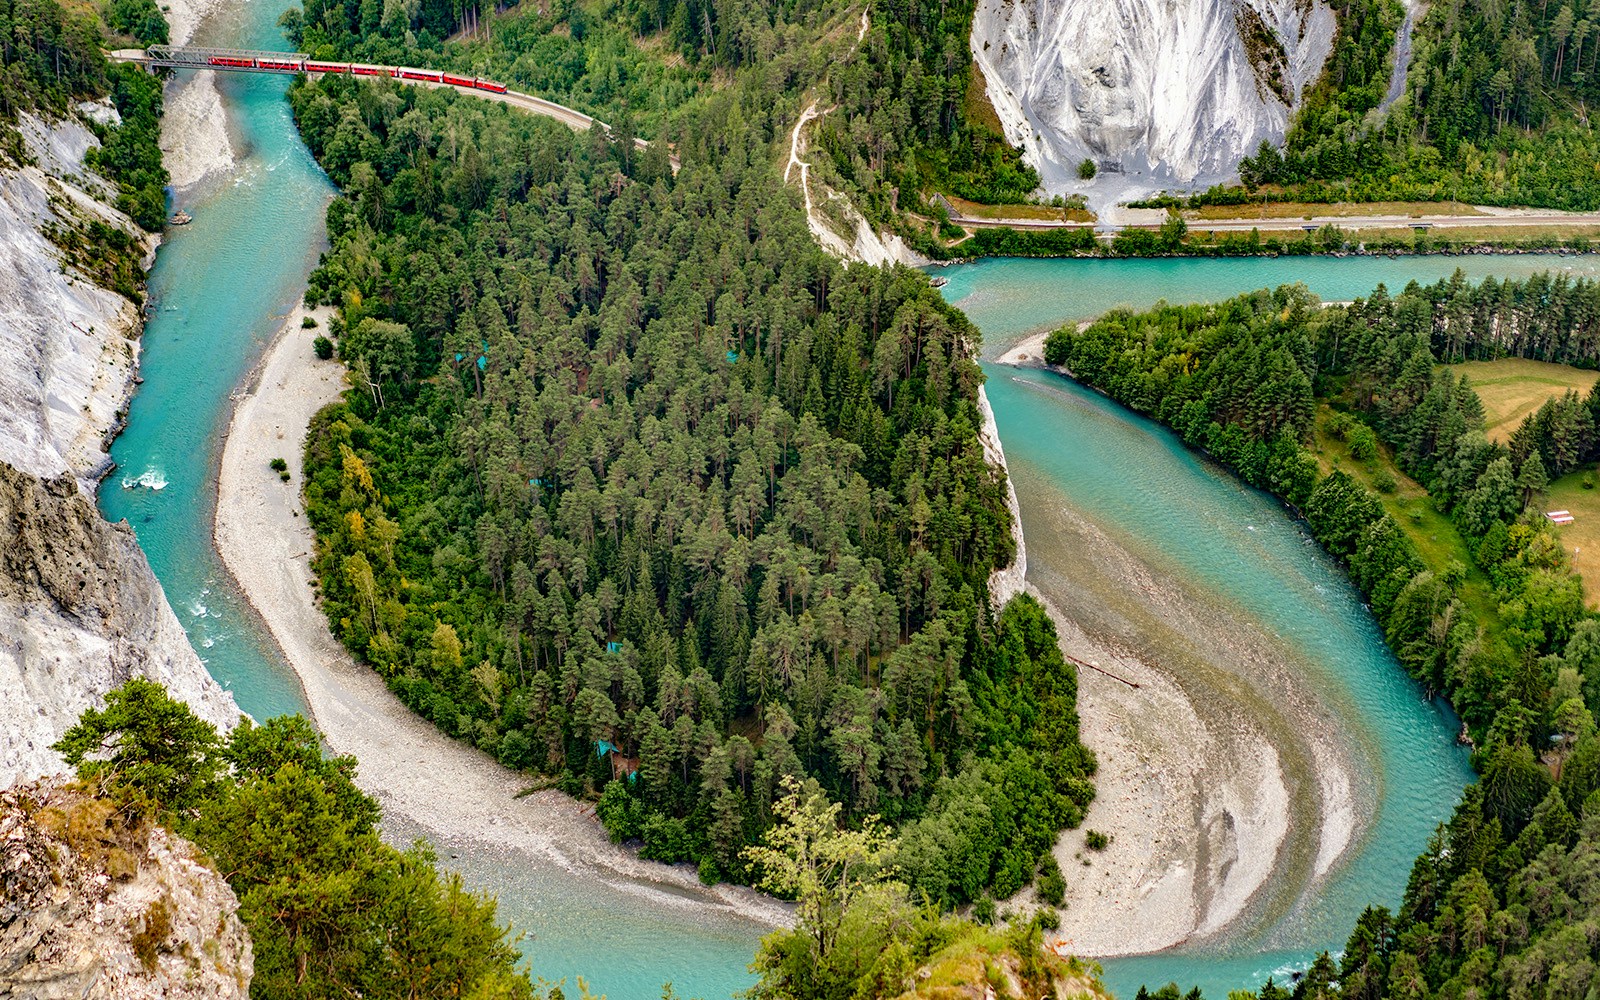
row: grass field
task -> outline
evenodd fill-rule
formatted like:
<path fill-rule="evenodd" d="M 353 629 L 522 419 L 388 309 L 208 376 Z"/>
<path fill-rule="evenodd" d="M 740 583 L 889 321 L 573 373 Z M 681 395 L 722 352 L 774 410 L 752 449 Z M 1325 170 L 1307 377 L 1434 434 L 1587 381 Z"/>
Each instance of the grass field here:
<path fill-rule="evenodd" d="M 967 218 L 991 220 L 1019 219 L 1024 220 L 1093 222 L 1096 218 L 1094 214 L 1085 209 L 1075 207 L 1059 208 L 1043 204 L 1009 204 L 991 205 L 971 201 L 948 194 L 943 195 L 953 208 Z"/>
<path fill-rule="evenodd" d="M 1574 472 L 1552 483 L 1542 510 L 1567 509 L 1575 516 L 1575 522 L 1554 528 L 1571 558 L 1573 566 L 1583 580 L 1586 603 L 1591 608 L 1600 607 L 1600 489 L 1584 489 L 1582 483 L 1585 475 L 1597 476 L 1591 468 Z"/>
<path fill-rule="evenodd" d="M 1433 215 L 1468 216 L 1482 214 L 1476 207 L 1460 202 L 1385 202 L 1339 203 L 1267 202 L 1263 204 L 1235 205 L 1210 205 L 1183 212 L 1184 218 L 1192 220 L 1247 218 L 1282 218 L 1360 217 L 1386 215 L 1420 218 Z"/>
<path fill-rule="evenodd" d="M 1522 359 L 1503 359 L 1490 362 L 1470 362 L 1449 366 L 1456 372 L 1467 376 L 1484 404 L 1487 434 L 1492 441 L 1504 442 L 1516 428 L 1548 398 L 1561 395 L 1570 389 L 1586 394 L 1600 377 L 1600 372 L 1582 370 L 1568 366 Z"/>
<path fill-rule="evenodd" d="M 1390 448 L 1381 444 L 1378 456 L 1366 463 L 1353 459 L 1346 444 L 1325 429 L 1334 412 L 1325 404 L 1319 404 L 1312 450 L 1324 475 L 1337 468 L 1354 477 L 1378 496 L 1386 511 L 1409 537 L 1426 567 L 1438 575 L 1454 560 L 1469 569 L 1460 594 L 1462 600 L 1483 623 L 1488 624 L 1498 620 L 1498 608 L 1488 577 L 1475 565 L 1464 540 L 1448 516 L 1436 509 L 1425 489 L 1395 466 Z M 1374 484 L 1380 470 L 1386 472 L 1394 479 L 1395 487 L 1389 494 L 1378 490 Z"/>

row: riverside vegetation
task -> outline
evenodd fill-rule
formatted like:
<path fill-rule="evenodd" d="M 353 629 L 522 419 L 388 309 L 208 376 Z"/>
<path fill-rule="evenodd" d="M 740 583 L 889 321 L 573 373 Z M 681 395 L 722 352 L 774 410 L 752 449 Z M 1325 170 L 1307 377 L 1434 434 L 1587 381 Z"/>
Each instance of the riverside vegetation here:
<path fill-rule="evenodd" d="M 157 821 L 194 841 L 233 888 L 255 952 L 251 995 L 262 999 L 358 996 L 377 998 L 458 997 L 473 1000 L 558 1000 L 591 996 L 583 985 L 535 983 L 517 963 L 516 940 L 496 920 L 495 900 L 464 891 L 459 876 L 441 877 L 425 844 L 399 851 L 380 840 L 378 802 L 356 788 L 354 759 L 326 756 L 312 726 L 300 716 L 275 718 L 257 727 L 247 719 L 225 738 L 154 683 L 137 677 L 108 694 L 104 710 L 88 710 L 54 747 L 77 769 L 82 799 L 62 821 L 68 841 L 107 857 L 105 868 L 121 879 L 133 866 L 125 848 Z M 929 902 L 914 905 L 892 864 L 898 845 L 872 817 L 853 830 L 839 826 L 840 808 L 816 784 L 785 777 L 763 845 L 745 852 L 764 887 L 798 900 L 797 924 L 765 938 L 752 966 L 762 974 L 750 996 L 770 1000 L 845 997 L 869 998 L 1070 995 L 1100 1000 L 1106 996 L 1089 965 L 1056 956 L 1042 945 L 1047 913 L 996 931 L 946 915 Z M 148 968 L 174 927 L 150 923 L 133 942 Z M 661 1000 L 678 1000 L 668 984 Z"/>
<path fill-rule="evenodd" d="M 329 209 L 331 248 L 308 295 L 342 307 L 332 332 L 357 388 L 316 422 L 305 459 L 322 597 L 336 634 L 421 714 L 506 762 L 598 798 L 598 813 L 615 836 L 639 838 L 648 857 L 697 862 L 706 878 L 762 879 L 746 851 L 785 820 L 784 778 L 810 779 L 853 828 L 880 814 L 899 829 L 895 862 L 912 893 L 949 905 L 1021 887 L 1060 827 L 1081 817 L 1093 760 L 1076 741 L 1071 670 L 1058 661 L 1048 617 L 1030 601 L 989 609 L 983 579 L 1010 557 L 1001 489 L 976 447 L 971 327 L 905 272 L 846 269 L 820 255 L 773 166 L 807 87 L 846 78 L 827 58 L 854 34 L 834 5 L 740 6 L 765 48 L 719 55 L 709 27 L 684 72 L 707 74 L 655 112 L 656 146 L 638 153 L 626 115 L 612 136 L 582 135 L 451 94 L 328 78 L 290 93 L 306 141 L 347 195 Z M 1085 336 L 1132 404 L 1156 413 L 1174 385 L 1186 390 L 1183 432 L 1300 505 L 1367 594 L 1408 669 L 1453 697 L 1479 742 L 1484 781 L 1422 861 L 1402 913 L 1365 915 L 1341 966 L 1320 960 L 1295 994 L 1459 995 L 1518 976 L 1533 991 L 1580 914 L 1585 806 L 1594 787 L 1581 762 L 1599 751 L 1585 684 L 1596 628 L 1551 536 L 1519 515 L 1538 487 L 1537 443 L 1503 453 L 1467 432 L 1481 416 L 1469 391 L 1434 375 L 1422 292 L 1332 311 L 1289 289 L 1220 306 L 1162 312 L 1161 322 L 1210 330 L 1205 342 L 1166 353 L 1108 320 Z M 1402 526 L 1341 471 L 1325 477 L 1300 443 L 1313 428 L 1319 390 L 1388 441 L 1422 441 L 1404 460 L 1458 517 L 1461 558 L 1429 568 Z M 604 44 L 618 7 L 518 12 L 449 59 L 515 68 L 519 45 Z M 333 53 L 405 52 L 434 29 L 402 11 L 388 28 L 347 5 L 289 25 Z M 1500 287 L 1446 292 L 1459 314 L 1525 315 L 1544 304 Z M 767 950 L 763 982 L 780 996 L 851 995 L 862 980 L 847 974 L 826 986 L 787 978 Z M 1560 860 L 1554 905 L 1528 903 L 1529 866 Z M 439 24 L 479 36 L 473 11 L 454 11 Z M 1566 766 L 1556 783 L 1543 763 L 1552 734 Z M 796 44 L 807 15 L 835 41 Z M 668 140 L 684 162 L 674 177 L 658 144 Z M 871 961 L 904 943 L 877 939 Z"/>
<path fill-rule="evenodd" d="M 1586 995 L 1596 977 L 1595 957 L 1581 935 L 1597 919 L 1586 875 L 1600 846 L 1600 619 L 1585 611 L 1581 586 L 1537 501 L 1549 478 L 1600 457 L 1600 393 L 1552 398 L 1501 446 L 1484 437 L 1482 406 L 1468 383 L 1438 363 L 1512 355 L 1593 366 L 1600 358 L 1592 306 L 1600 292 L 1593 282 L 1544 277 L 1471 286 L 1459 276 L 1435 285 L 1325 308 L 1300 286 L 1260 292 L 1219 304 L 1112 313 L 1081 331 L 1060 329 L 1047 340 L 1046 360 L 1162 423 L 1301 510 L 1314 536 L 1349 568 L 1400 661 L 1423 685 L 1449 695 L 1475 741 L 1474 763 L 1482 776 L 1416 863 L 1399 913 L 1373 908 L 1361 917 L 1339 962 L 1322 956 L 1295 987 L 1292 996 L 1555 998 Z M 1393 463 L 1423 484 L 1452 524 L 1429 533 L 1387 513 L 1381 499 L 1341 468 L 1323 475 L 1307 443 L 1319 427 L 1345 440 L 1356 460 Z M 1291 995 L 1269 982 L 1260 1000 Z"/>

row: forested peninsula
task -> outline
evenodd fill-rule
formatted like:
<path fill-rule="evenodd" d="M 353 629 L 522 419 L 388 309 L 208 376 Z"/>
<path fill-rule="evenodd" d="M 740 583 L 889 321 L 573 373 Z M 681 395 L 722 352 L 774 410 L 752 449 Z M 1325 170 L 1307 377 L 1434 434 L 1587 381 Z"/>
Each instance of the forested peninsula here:
<path fill-rule="evenodd" d="M 336 634 L 414 708 L 451 734 L 579 795 L 593 795 L 613 837 L 641 839 L 646 858 L 697 862 L 706 880 L 751 878 L 740 849 L 760 841 L 784 776 L 814 778 L 853 822 L 878 814 L 899 827 L 898 870 L 913 891 L 945 905 L 1010 895 L 1032 880 L 1060 829 L 1076 824 L 1092 794 L 1093 757 L 1077 740 L 1074 681 L 1044 610 L 1028 598 L 993 608 L 986 581 L 1013 557 L 1003 471 L 987 465 L 978 436 L 976 330 L 916 273 L 845 267 L 821 253 L 773 163 L 796 86 L 809 72 L 807 47 L 743 68 L 733 87 L 678 110 L 676 176 L 659 154 L 449 94 L 329 78 L 297 84 L 290 97 L 307 144 L 347 194 L 329 209 L 330 252 L 312 277 L 309 298 L 341 306 L 334 332 L 356 389 L 315 423 L 305 458 L 322 600 Z"/>
<path fill-rule="evenodd" d="M 1549 998 L 1584 995 L 1594 977 L 1594 963 L 1570 950 L 1594 916 L 1584 874 L 1600 846 L 1600 739 L 1593 716 L 1600 703 L 1600 621 L 1585 610 L 1580 583 L 1538 502 L 1548 480 L 1600 455 L 1595 419 L 1600 393 L 1552 398 L 1501 445 L 1483 435 L 1483 407 L 1469 383 L 1438 363 L 1509 355 L 1593 365 L 1597 358 L 1590 305 L 1600 291 L 1592 281 L 1545 277 L 1472 286 L 1459 277 L 1392 296 L 1382 286 L 1367 300 L 1326 307 L 1301 287 L 1288 286 L 1216 304 L 1113 313 L 1081 330 L 1059 330 L 1047 340 L 1046 361 L 1152 417 L 1301 512 L 1316 539 L 1345 564 L 1404 667 L 1430 690 L 1446 694 L 1465 721 L 1482 781 L 1468 788 L 1454 816 L 1417 860 L 1398 914 L 1377 907 L 1362 915 L 1340 959 L 1319 958 L 1292 995 L 1387 997 L 1502 995 Z M 1425 512 L 1399 516 L 1360 479 L 1393 493 L 1396 472 L 1416 478 L 1446 520 L 1424 524 Z M 1331 465 L 1321 444 L 1335 440 L 1358 467 Z M 1260 998 L 1289 996 L 1270 983 Z"/>

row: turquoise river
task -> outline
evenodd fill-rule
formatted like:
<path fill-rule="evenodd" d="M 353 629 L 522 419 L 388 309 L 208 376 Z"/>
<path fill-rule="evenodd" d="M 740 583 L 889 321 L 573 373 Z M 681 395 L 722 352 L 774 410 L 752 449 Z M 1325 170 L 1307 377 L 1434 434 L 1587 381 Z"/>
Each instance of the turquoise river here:
<path fill-rule="evenodd" d="M 1064 610 L 1083 602 L 1072 584 L 1086 571 L 1054 534 L 1052 517 L 1065 510 L 1126 548 L 1138 561 L 1282 641 L 1371 766 L 1373 815 L 1351 855 L 1321 880 L 1270 909 L 1273 917 L 1219 943 L 1105 963 L 1108 982 L 1125 998 L 1142 982 L 1200 984 L 1211 998 L 1302 963 L 1322 948 L 1337 948 L 1363 905 L 1396 903 L 1412 858 L 1471 778 L 1446 710 L 1425 702 L 1386 651 L 1373 621 L 1345 580 L 1280 507 L 1187 450 L 1165 432 L 1054 375 L 988 365 L 989 390 L 1021 502 L 1033 583 Z M 196 649 L 245 710 L 259 717 L 305 709 L 296 680 L 228 581 L 210 540 L 216 468 L 231 401 L 298 294 L 323 242 L 321 214 L 332 189 L 296 137 L 279 80 L 237 76 L 218 81 L 234 127 L 238 163 L 226 177 L 184 197 L 195 220 L 161 247 L 149 283 L 155 309 L 144 335 L 143 383 L 113 454 L 120 467 L 101 489 L 103 512 L 132 523 Z M 613 1000 L 646 1000 L 670 979 L 682 995 L 722 1000 L 751 982 L 746 966 L 760 929 L 734 921 L 708 921 L 568 871 L 444 842 L 440 852 L 474 884 L 499 894 L 503 916 L 526 934 L 524 949 L 537 974 L 550 979 L 583 977 Z M 1356 298 L 1378 283 L 1442 277 L 1459 265 L 1475 276 L 1560 267 L 1600 270 L 1592 259 L 1470 257 L 1069 262 L 991 261 L 950 269 L 945 293 L 984 329 L 986 358 L 1030 332 L 1123 305 L 1210 299 L 1286 281 L 1303 281 L 1326 299 Z M 199 36 L 207 44 L 281 49 L 274 23 L 282 3 L 256 0 L 228 7 Z M 426 833 L 410 819 L 395 818 L 390 832 Z M 1134 634 L 1125 640 L 1159 649 L 1159 639 Z"/>

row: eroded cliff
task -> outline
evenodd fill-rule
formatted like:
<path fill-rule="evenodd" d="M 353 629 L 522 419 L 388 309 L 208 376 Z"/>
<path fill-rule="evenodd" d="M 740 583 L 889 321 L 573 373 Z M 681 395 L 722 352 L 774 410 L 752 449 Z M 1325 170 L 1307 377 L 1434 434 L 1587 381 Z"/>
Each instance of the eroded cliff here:
<path fill-rule="evenodd" d="M 239 715 L 231 697 L 211 678 L 191 647 L 130 529 L 106 523 L 90 501 L 96 482 L 111 463 L 106 448 L 134 387 L 141 316 L 130 295 L 99 286 L 94 278 L 95 233 L 120 232 L 148 251 L 155 241 L 112 207 L 112 187 L 87 167 L 86 154 L 98 142 L 82 120 L 70 118 L 48 124 L 25 116 L 20 125 L 31 164 L 0 171 L 0 693 L 0 786 L 61 770 L 61 760 L 48 746 L 107 691 L 136 673 L 159 681 L 213 724 L 229 728 Z M 84 105 L 77 113 L 115 118 L 108 105 Z"/>
<path fill-rule="evenodd" d="M 1331 49 L 1337 22 L 1331 8 L 1320 0 L 979 0 L 971 38 L 972 50 L 987 83 L 987 91 L 1011 141 L 1021 146 L 1051 192 L 1089 190 L 1098 200 L 1167 187 L 1204 186 L 1234 174 L 1239 158 L 1254 151 L 1263 139 L 1280 140 L 1302 94 L 1318 78 Z M 1099 168 L 1093 183 L 1080 182 L 1076 168 L 1087 158 Z"/>
<path fill-rule="evenodd" d="M 136 305 L 128 296 L 100 286 L 70 260 L 67 245 L 88 256 L 97 253 L 92 227 L 95 223 L 128 236 L 150 254 L 156 241 L 110 205 L 116 192 L 85 165 L 86 154 L 99 143 L 82 121 L 70 118 L 48 124 L 25 114 L 19 124 L 32 164 L 0 171 L 0 460 L 40 478 L 71 474 L 88 490 L 109 466 L 105 440 L 131 395 L 141 319 Z M 116 119 L 109 105 L 84 105 L 81 113 Z"/>
<path fill-rule="evenodd" d="M 107 523 L 69 478 L 41 481 L 0 462 L 0 690 L 8 695 L 0 701 L 0 786 L 62 769 L 60 757 L 48 747 L 89 707 L 99 705 L 104 694 L 135 674 L 156 680 L 190 704 L 197 714 L 221 728 L 230 728 L 239 716 L 232 697 L 211 678 L 191 647 L 129 527 Z"/>

